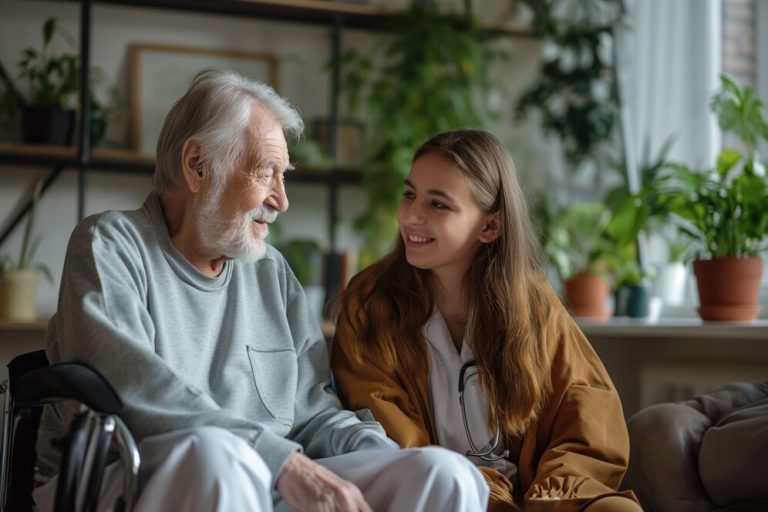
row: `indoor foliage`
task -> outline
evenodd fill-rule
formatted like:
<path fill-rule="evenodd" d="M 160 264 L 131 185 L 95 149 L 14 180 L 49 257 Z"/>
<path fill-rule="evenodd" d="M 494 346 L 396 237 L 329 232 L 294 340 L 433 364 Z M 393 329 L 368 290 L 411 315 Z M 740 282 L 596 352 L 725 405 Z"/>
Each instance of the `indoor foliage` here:
<path fill-rule="evenodd" d="M 744 152 L 731 148 L 722 149 L 713 168 L 705 170 L 693 169 L 680 164 L 671 167 L 671 177 L 663 193 L 668 195 L 670 208 L 681 231 L 698 244 L 698 259 L 729 257 L 755 257 L 768 249 L 768 209 L 765 202 L 768 197 L 768 178 L 764 162 L 755 150 L 761 140 L 768 142 L 768 124 L 763 115 L 763 104 L 750 87 L 740 85 L 721 74 L 721 91 L 714 97 L 711 106 L 723 131 L 735 135 L 743 144 Z"/>
<path fill-rule="evenodd" d="M 76 52 L 77 44 L 71 34 L 58 25 L 55 18 L 47 18 L 42 27 L 43 43 L 41 48 L 26 48 L 18 64 L 19 70 L 19 77 L 27 86 L 27 95 L 23 94 L 10 77 L 3 72 L 2 83 L 5 89 L 0 105 L 5 112 L 12 113 L 16 109 L 29 105 L 52 106 L 63 108 L 71 108 L 76 105 L 79 88 L 79 61 Z M 55 54 L 51 46 L 56 33 L 73 50 L 69 53 Z"/>
<path fill-rule="evenodd" d="M 356 221 L 355 227 L 363 234 L 364 244 L 359 261 L 364 266 L 375 259 L 391 244 L 396 232 L 396 210 L 415 149 L 435 133 L 467 126 L 480 126 L 487 113 L 478 101 L 479 93 L 489 87 L 488 68 L 490 62 L 502 55 L 488 44 L 487 40 L 471 18 L 438 12 L 432 2 L 415 2 L 410 10 L 395 18 L 392 32 L 387 34 L 374 56 L 365 56 L 354 50 L 346 51 L 340 62 L 343 80 L 342 86 L 350 108 L 355 113 L 360 106 L 367 121 L 368 142 L 366 162 L 363 166 L 363 184 L 368 194 L 368 208 Z"/>
<path fill-rule="evenodd" d="M 42 193 L 43 180 L 39 180 L 35 183 L 32 195 L 32 201 L 31 206 L 27 214 L 27 218 L 21 242 L 20 252 L 18 259 L 14 261 L 10 255 L 6 254 L 0 254 L 0 280 L 6 273 L 19 270 L 32 270 L 40 272 L 47 278 L 49 282 L 53 281 L 50 271 L 44 264 L 35 262 L 35 256 L 41 240 L 40 235 L 35 236 L 33 233 L 34 226 L 35 210 Z"/>
<path fill-rule="evenodd" d="M 519 99 L 516 108 L 518 118 L 522 118 L 532 110 L 539 111 L 544 132 L 556 135 L 562 142 L 565 156 L 570 167 L 575 168 L 584 161 L 599 161 L 601 144 L 612 138 L 617 117 L 617 97 L 613 59 L 613 30 L 623 17 L 624 9 L 622 0 L 521 0 L 531 11 L 533 28 L 543 41 L 542 62 L 538 77 Z"/>
<path fill-rule="evenodd" d="M 45 20 L 42 27 L 42 44 L 40 48 L 28 47 L 23 50 L 22 56 L 18 62 L 18 81 L 14 81 L 4 66 L 0 63 L 0 114 L 11 116 L 28 108 L 56 108 L 66 110 L 79 110 L 80 74 L 80 66 L 77 41 L 55 18 L 51 17 Z M 91 77 L 90 114 L 91 144 L 96 145 L 105 134 L 108 116 L 118 120 L 116 110 L 109 111 L 93 94 L 95 89 L 107 79 L 101 67 L 92 67 L 90 71 Z M 70 51 L 56 52 L 55 46 L 59 41 L 64 43 Z M 118 105 L 119 99 L 113 90 L 111 100 Z"/>

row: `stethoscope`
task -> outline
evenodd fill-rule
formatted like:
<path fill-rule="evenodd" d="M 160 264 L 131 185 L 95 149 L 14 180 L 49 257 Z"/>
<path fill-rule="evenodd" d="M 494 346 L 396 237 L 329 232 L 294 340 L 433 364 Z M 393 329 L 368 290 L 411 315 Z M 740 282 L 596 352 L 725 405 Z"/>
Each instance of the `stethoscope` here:
<path fill-rule="evenodd" d="M 461 366 L 458 385 L 460 407 L 461 407 L 462 418 L 466 436 L 469 445 L 471 449 L 467 451 L 465 455 L 472 457 L 477 457 L 485 461 L 491 462 L 503 459 L 509 456 L 509 450 L 504 450 L 499 454 L 492 453 L 499 447 L 501 440 L 501 431 L 499 423 L 496 424 L 496 432 L 494 438 L 490 442 L 490 447 L 484 451 L 479 450 L 473 441 L 468 423 L 464 400 L 465 380 L 465 374 L 470 367 L 477 366 L 475 360 L 471 360 Z"/>

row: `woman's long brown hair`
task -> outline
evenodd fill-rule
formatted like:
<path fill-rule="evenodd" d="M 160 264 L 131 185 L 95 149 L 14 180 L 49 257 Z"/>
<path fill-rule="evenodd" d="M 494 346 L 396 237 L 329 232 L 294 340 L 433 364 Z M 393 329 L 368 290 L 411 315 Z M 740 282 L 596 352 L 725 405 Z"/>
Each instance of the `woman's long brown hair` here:
<path fill-rule="evenodd" d="M 489 401 L 489 425 L 500 424 L 506 436 L 520 436 L 538 415 L 551 388 L 550 363 L 540 339 L 553 300 L 558 300 L 540 271 L 539 248 L 531 223 L 526 203 L 511 156 L 494 136 L 482 130 L 466 129 L 437 134 L 415 152 L 414 161 L 426 153 L 436 153 L 445 157 L 466 177 L 481 208 L 488 213 L 500 211 L 501 235 L 494 241 L 481 246 L 465 277 L 465 289 L 469 294 L 469 314 L 465 337 L 472 348 Z M 349 319 L 350 325 L 363 345 L 352 344 L 349 356 L 361 361 L 372 361 L 395 378 L 424 375 L 428 370 L 427 350 L 421 329 L 433 313 L 434 300 L 428 272 L 407 264 L 402 238 L 398 237 L 397 245 L 391 253 L 363 271 L 343 293 L 341 303 L 359 302 L 358 316 Z"/>

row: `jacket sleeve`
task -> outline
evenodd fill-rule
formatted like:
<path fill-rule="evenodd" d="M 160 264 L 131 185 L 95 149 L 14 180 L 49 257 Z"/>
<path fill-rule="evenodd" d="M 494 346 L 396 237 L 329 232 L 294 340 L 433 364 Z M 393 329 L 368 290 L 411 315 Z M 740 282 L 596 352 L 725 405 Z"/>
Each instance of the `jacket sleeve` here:
<path fill-rule="evenodd" d="M 553 392 L 538 422 L 534 423 L 523 443 L 521 460 L 527 460 L 530 464 L 520 469 L 522 482 L 527 506 L 532 510 L 576 511 L 588 504 L 610 496 L 622 496 L 627 498 L 627 510 L 637 510 L 632 493 L 617 493 L 617 489 L 626 470 L 629 452 L 628 434 L 619 397 L 603 365 L 587 340 L 570 316 L 563 312 L 546 327 L 547 347 L 552 358 L 552 378 Z"/>
<path fill-rule="evenodd" d="M 398 379 L 386 373 L 373 362 L 356 361 L 350 354 L 350 347 L 360 346 L 364 343 L 356 334 L 350 322 L 350 316 L 364 314 L 356 300 L 348 300 L 343 306 L 337 322 L 332 349 L 331 365 L 341 399 L 349 409 L 369 409 L 384 428 L 388 435 L 402 447 L 425 446 L 431 444 L 424 418 L 417 403 L 416 393 L 409 393 L 404 384 Z"/>
<path fill-rule="evenodd" d="M 139 245 L 132 243 L 130 235 L 112 230 L 100 229 L 91 222 L 86 221 L 76 228 L 70 241 L 65 262 L 57 314 L 52 321 L 48 334 L 48 357 L 53 361 L 78 361 L 88 364 L 100 372 L 118 393 L 124 405 L 123 416 L 134 437 L 140 440 L 148 436 L 191 427 L 214 426 L 228 430 L 249 442 L 264 460 L 275 478 L 290 453 L 300 449 L 299 445 L 275 433 L 261 423 L 241 417 L 219 406 L 212 397 L 202 390 L 187 384 L 154 350 L 155 327 L 146 303 L 146 274 L 143 269 L 142 250 Z M 69 414 L 63 407 L 58 414 Z"/>

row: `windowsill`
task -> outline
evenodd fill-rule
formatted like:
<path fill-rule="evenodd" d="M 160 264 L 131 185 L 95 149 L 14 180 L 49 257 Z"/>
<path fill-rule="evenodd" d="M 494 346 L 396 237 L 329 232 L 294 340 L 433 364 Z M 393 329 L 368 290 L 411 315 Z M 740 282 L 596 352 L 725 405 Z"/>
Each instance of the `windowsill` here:
<path fill-rule="evenodd" d="M 587 337 L 642 338 L 684 338 L 699 339 L 703 337 L 725 339 L 761 339 L 768 342 L 768 319 L 759 319 L 753 322 L 705 322 L 697 317 L 663 317 L 653 322 L 647 320 L 624 317 L 615 317 L 604 321 L 581 318 L 575 320 Z M 47 318 L 31 322 L 14 322 L 0 319 L 0 332 L 11 331 L 31 331 L 44 332 L 48 323 Z M 326 320 L 322 323 L 323 333 L 326 337 L 332 337 L 335 329 L 331 321 Z"/>
<path fill-rule="evenodd" d="M 638 319 L 623 317 L 615 317 L 605 321 L 599 321 L 587 319 L 576 319 L 579 326 L 587 337 L 610 337 L 619 340 L 623 338 L 667 338 L 690 339 L 715 338 L 720 339 L 758 339 L 768 341 L 768 320 L 760 319 L 753 322 L 706 322 L 698 318 L 691 318 L 663 317 L 654 322 L 650 322 L 646 319 Z"/>

